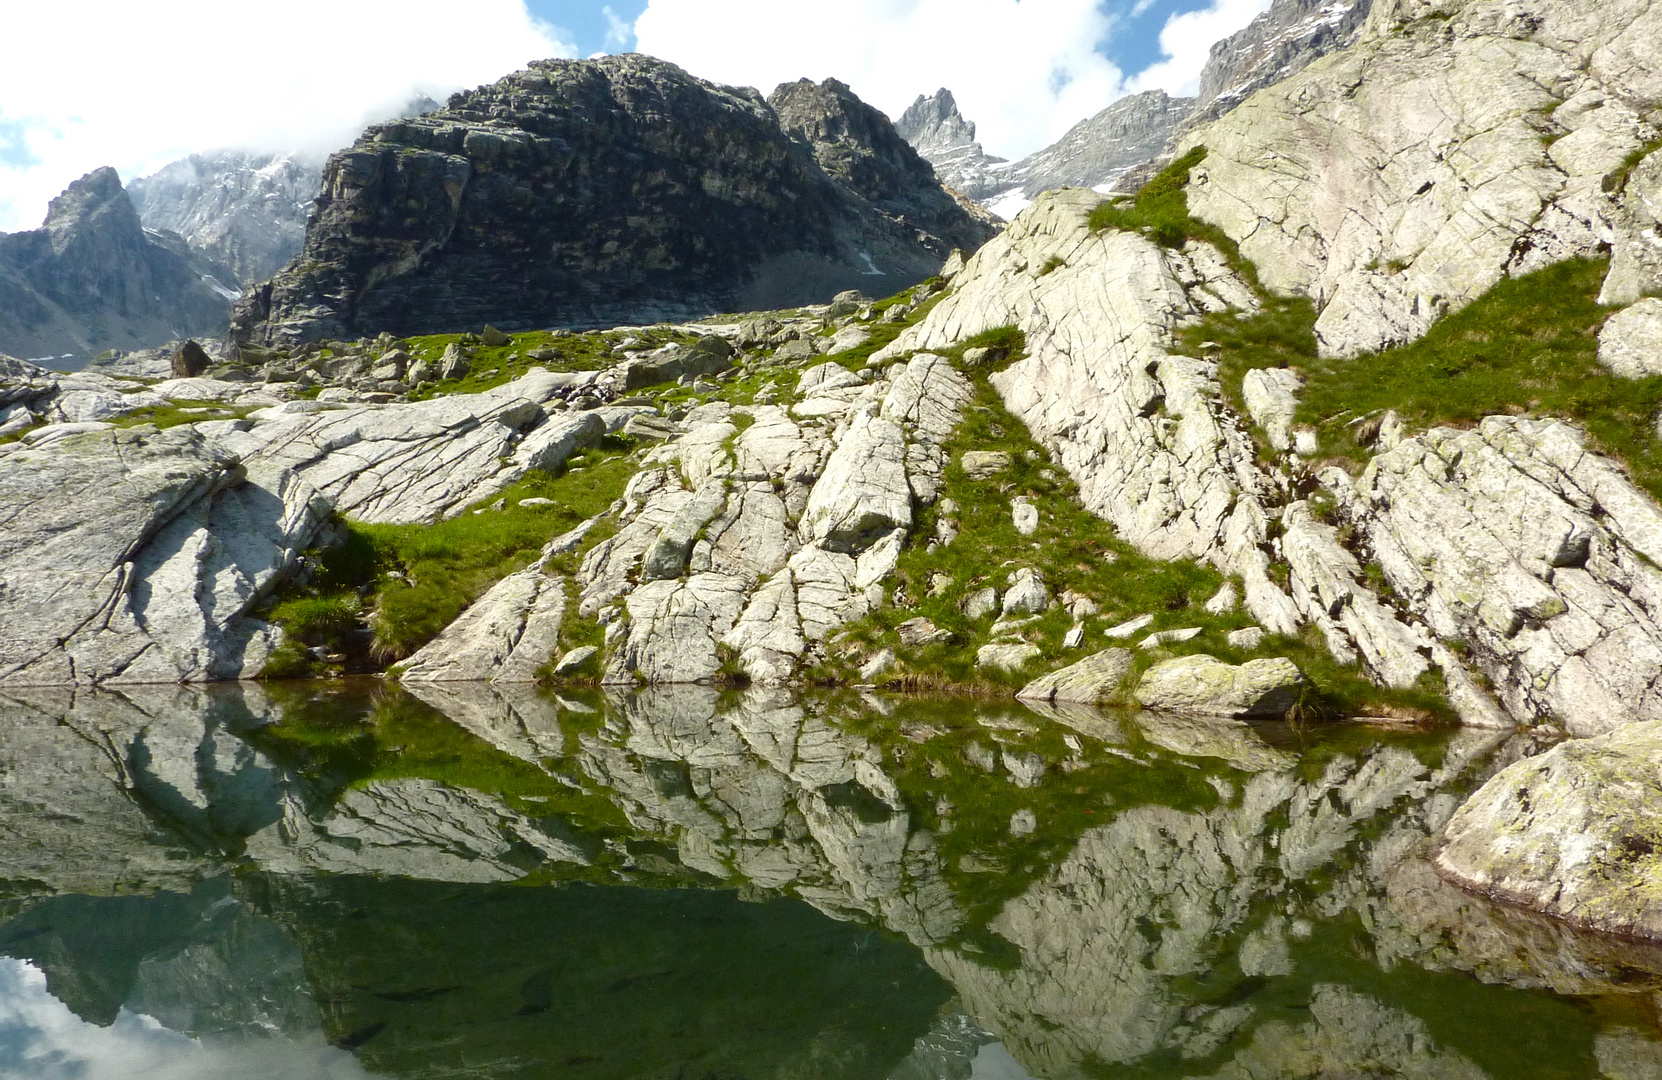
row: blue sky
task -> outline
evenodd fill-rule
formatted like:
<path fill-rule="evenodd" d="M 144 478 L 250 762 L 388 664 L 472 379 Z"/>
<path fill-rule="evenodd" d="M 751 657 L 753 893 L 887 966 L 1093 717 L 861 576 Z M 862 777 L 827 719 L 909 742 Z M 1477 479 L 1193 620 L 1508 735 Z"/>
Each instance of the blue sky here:
<path fill-rule="evenodd" d="M 536 59 L 635 50 L 660 56 L 705 79 L 769 92 L 782 81 L 835 77 L 894 118 L 919 95 L 951 88 L 988 152 L 1013 159 L 1040 149 L 1123 95 L 1149 89 L 1192 93 L 1210 44 L 1249 22 L 1271 0 L 468 0 L 284 0 L 283 18 L 272 19 L 266 7 L 213 0 L 55 0 L 51 3 L 0 2 L 0 40 L 11 42 L 75 41 L 75 64 L 64 64 L 60 49 L 17 48 L 0 67 L 0 233 L 38 226 L 51 199 L 81 175 L 108 164 L 130 181 L 189 154 L 225 148 L 322 155 L 350 144 L 367 123 L 389 115 L 419 91 L 442 101 L 450 92 L 494 81 Z M 237 87 L 204 82 L 199 65 L 165 64 L 134 69 L 134 56 L 238 56 Z M 340 43 L 364 42 L 343 65 L 338 49 L 318 49 L 314 29 L 323 24 Z"/>
<path fill-rule="evenodd" d="M 586 56 L 601 52 L 627 51 L 636 45 L 631 27 L 648 6 L 648 0 L 613 0 L 604 3 L 593 0 L 526 0 L 532 15 L 567 32 L 579 55 Z M 1100 5 L 1102 10 L 1112 14 L 1116 21 L 1111 33 L 1098 43 L 1098 50 L 1121 71 L 1134 74 L 1162 59 L 1158 36 L 1170 16 L 1207 9 L 1210 0 L 1111 0 Z"/>

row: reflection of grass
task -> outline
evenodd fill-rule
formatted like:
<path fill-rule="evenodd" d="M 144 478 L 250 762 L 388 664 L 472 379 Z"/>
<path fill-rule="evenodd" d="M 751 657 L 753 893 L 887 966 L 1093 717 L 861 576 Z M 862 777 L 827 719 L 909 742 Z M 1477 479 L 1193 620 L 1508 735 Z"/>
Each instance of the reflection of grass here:
<path fill-rule="evenodd" d="M 418 778 L 493 795 L 531 817 L 559 816 L 581 830 L 607 832 L 627 826 L 625 815 L 613 800 L 586 790 L 574 762 L 550 762 L 548 769 L 501 751 L 411 695 L 395 692 L 367 696 L 350 694 L 341 698 L 294 693 L 281 699 L 283 721 L 261 731 L 261 738 L 280 758 L 313 773 L 358 786 L 376 781 Z"/>

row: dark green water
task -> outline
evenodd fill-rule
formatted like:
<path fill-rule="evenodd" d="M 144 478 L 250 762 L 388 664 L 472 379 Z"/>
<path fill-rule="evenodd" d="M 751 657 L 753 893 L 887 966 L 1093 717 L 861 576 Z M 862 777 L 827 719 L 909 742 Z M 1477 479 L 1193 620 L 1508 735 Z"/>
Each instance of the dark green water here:
<path fill-rule="evenodd" d="M 0 1077 L 557 1077 L 575 1080 L 980 1080 L 1144 1078 L 1662 1078 L 1662 955 L 1652 948 L 1591 936 L 1457 892 L 1428 872 L 1423 852 L 1464 794 L 1529 746 L 1471 732 L 1396 732 L 1348 724 L 1311 729 L 1073 711 L 1039 712 L 1011 704 L 684 690 L 564 700 L 528 689 L 420 688 L 414 695 L 370 684 L 0 696 Z"/>

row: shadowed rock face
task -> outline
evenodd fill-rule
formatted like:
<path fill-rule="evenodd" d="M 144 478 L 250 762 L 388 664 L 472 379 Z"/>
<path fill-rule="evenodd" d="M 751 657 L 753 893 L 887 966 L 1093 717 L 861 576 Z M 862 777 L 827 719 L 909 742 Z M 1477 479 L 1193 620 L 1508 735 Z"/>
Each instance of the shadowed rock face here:
<path fill-rule="evenodd" d="M 76 356 L 82 361 L 105 348 L 141 348 L 195 334 L 217 334 L 224 329 L 229 307 L 228 274 L 191 252 L 176 234 L 146 232 L 114 169 L 106 167 L 87 174 L 54 199 L 41 229 L 0 236 L 0 352 L 32 356 Z"/>
<path fill-rule="evenodd" d="M 954 247 L 974 248 L 992 233 L 989 225 L 956 206 L 882 118 L 837 84 L 781 91 L 795 131 L 753 90 L 715 86 L 653 58 L 629 54 L 590 61 L 542 61 L 491 86 L 453 97 L 448 107 L 423 117 L 372 127 L 354 146 L 331 157 L 301 259 L 239 302 L 233 332 L 243 340 L 265 342 L 442 330 L 488 322 L 501 327 L 628 321 L 822 301 L 846 287 L 882 296 L 932 275 Z"/>

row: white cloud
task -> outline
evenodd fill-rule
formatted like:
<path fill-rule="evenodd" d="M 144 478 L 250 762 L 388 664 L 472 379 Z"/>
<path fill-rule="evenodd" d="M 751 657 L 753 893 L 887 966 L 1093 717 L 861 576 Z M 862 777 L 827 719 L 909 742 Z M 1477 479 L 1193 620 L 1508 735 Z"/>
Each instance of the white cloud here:
<path fill-rule="evenodd" d="M 674 62 L 703 79 L 772 91 L 780 82 L 838 77 L 869 103 L 895 118 L 918 96 L 944 86 L 953 91 L 965 115 L 978 124 L 980 139 L 989 152 L 1014 159 L 1046 146 L 1081 119 L 1099 111 L 1124 93 L 1122 73 L 1095 49 L 1110 31 L 1111 20 L 1097 0 L 790 0 L 652 0 L 635 25 L 639 50 Z"/>
<path fill-rule="evenodd" d="M 420 91 L 440 100 L 456 89 L 488 83 L 538 58 L 575 55 L 559 31 L 528 16 L 522 0 L 473 0 L 462 8 L 447 0 L 288 0 L 278 8 L 216 0 L 55 0 L 49 3 L 0 3 L 0 40 L 7 42 L 7 61 L 0 65 L 0 232 L 39 226 L 48 201 L 73 180 L 99 166 L 114 165 L 127 181 L 186 154 L 219 147 L 332 150 L 349 143 L 368 119 L 388 114 Z"/>
<path fill-rule="evenodd" d="M 608 25 L 604 43 L 607 49 L 616 50 L 628 47 L 634 39 L 634 30 L 632 25 L 618 14 L 609 4 L 602 8 L 602 14 Z"/>
<path fill-rule="evenodd" d="M 1257 15 L 1270 7 L 1272 0 L 1214 0 L 1210 7 L 1197 11 L 1175 15 L 1168 19 L 1159 37 L 1163 60 L 1138 73 L 1128 87 L 1135 92 L 1160 88 L 1178 97 L 1196 94 L 1201 73 L 1208 58 L 1212 44 L 1242 29 Z"/>
<path fill-rule="evenodd" d="M 48 991 L 46 976 L 31 964 L 0 957 L 0 1076 L 55 1080 L 207 1080 L 236 1076 L 260 1077 L 264 1080 L 367 1080 L 371 1076 L 350 1053 L 325 1044 L 320 1030 L 298 1038 L 279 1036 L 241 1040 L 196 1040 L 164 1027 L 150 1017 L 122 1010 L 114 1023 L 105 1029 L 80 1019 Z"/>

